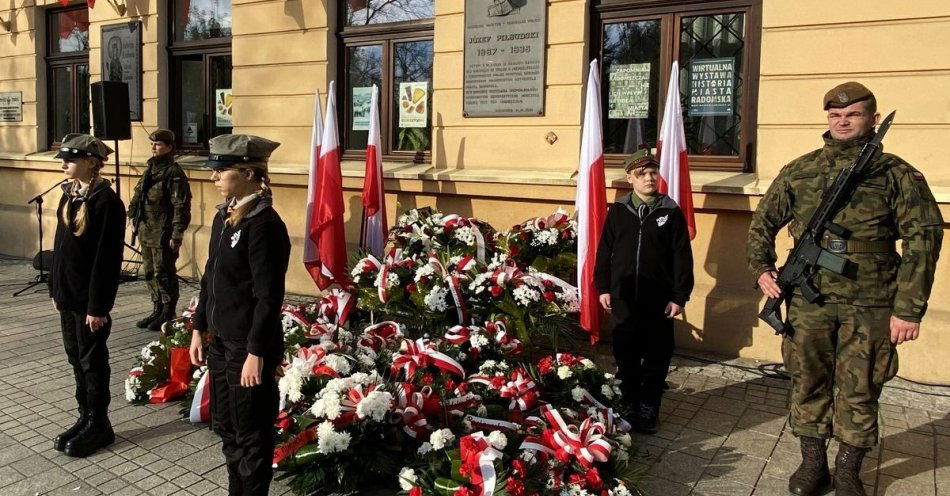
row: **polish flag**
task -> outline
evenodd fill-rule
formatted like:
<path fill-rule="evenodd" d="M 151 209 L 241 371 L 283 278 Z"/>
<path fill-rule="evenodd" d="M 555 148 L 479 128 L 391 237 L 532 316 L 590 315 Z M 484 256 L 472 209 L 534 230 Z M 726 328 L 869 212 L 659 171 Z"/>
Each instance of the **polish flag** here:
<path fill-rule="evenodd" d="M 657 144 L 657 153 L 660 164 L 660 176 L 659 191 L 669 195 L 679 206 L 686 218 L 690 239 L 694 239 L 696 234 L 696 226 L 693 205 L 688 160 L 680 96 L 678 62 L 674 60 L 672 68 L 661 129 Z"/>
<path fill-rule="evenodd" d="M 381 259 L 384 255 L 384 248 L 387 239 L 388 231 L 385 202 L 380 135 L 380 125 L 378 109 L 378 87 L 373 84 L 369 124 L 370 124 L 366 156 L 364 182 L 362 193 L 362 202 L 363 208 L 360 246 L 369 253 Z"/>
<path fill-rule="evenodd" d="M 316 283 L 319 283 L 320 259 L 317 245 L 313 238 L 316 230 L 313 221 L 317 214 L 317 206 L 316 202 L 318 161 L 320 156 L 321 143 L 323 134 L 323 118 L 320 103 L 320 92 L 316 90 L 314 100 L 313 121 L 312 128 L 307 199 L 307 207 L 303 262 L 308 272 Z"/>
<path fill-rule="evenodd" d="M 338 131 L 336 120 L 335 81 L 331 81 L 329 86 L 325 118 L 317 168 L 314 211 L 309 237 L 316 244 L 320 270 L 315 271 L 316 283 L 320 289 L 325 289 L 335 282 L 343 286 L 349 285 L 346 270 L 346 253 L 344 223 L 344 208 Z"/>
<path fill-rule="evenodd" d="M 598 342 L 602 317 L 597 291 L 594 285 L 594 270 L 601 232 L 606 215 L 606 189 L 605 184 L 601 111 L 600 69 L 596 59 L 590 63 L 587 89 L 578 174 L 575 210 L 577 217 L 578 241 L 578 270 L 580 317 L 580 324 L 591 336 L 591 344 Z"/>

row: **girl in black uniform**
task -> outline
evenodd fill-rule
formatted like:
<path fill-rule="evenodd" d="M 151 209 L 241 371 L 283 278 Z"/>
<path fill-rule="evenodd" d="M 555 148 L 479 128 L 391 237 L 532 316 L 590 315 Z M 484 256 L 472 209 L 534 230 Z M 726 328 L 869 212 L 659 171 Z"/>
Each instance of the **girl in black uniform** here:
<path fill-rule="evenodd" d="M 66 136 L 56 157 L 62 159 L 62 167 L 67 179 L 63 186 L 63 195 L 58 206 L 53 260 L 49 283 L 50 294 L 60 315 L 65 351 L 74 372 L 79 418 L 73 426 L 55 438 L 54 449 L 76 457 L 85 457 L 114 442 L 114 433 L 107 414 L 111 396 L 109 388 L 111 371 L 107 343 L 111 328 L 110 312 L 116 297 L 122 260 L 125 224 L 123 203 L 110 187 L 111 182 L 99 176 L 103 163 L 112 150 L 99 140 L 89 135 L 71 134 Z"/>
<path fill-rule="evenodd" d="M 229 494 L 234 495 L 266 495 L 273 475 L 274 425 L 278 411 L 279 398 L 275 371 L 281 362 L 284 345 L 280 314 L 285 288 L 284 280 L 290 253 L 290 242 L 285 225 L 273 207 L 267 172 L 267 158 L 279 144 L 256 136 L 238 135 L 221 135 L 210 140 L 209 166 L 213 171 L 211 178 L 227 201 L 219 206 L 213 222 L 208 258 L 194 319 L 194 329 L 190 351 L 192 363 L 199 365 L 203 359 L 201 331 L 209 331 L 212 338 L 207 354 L 211 385 L 211 413 L 213 430 L 221 436 L 229 477 Z"/>

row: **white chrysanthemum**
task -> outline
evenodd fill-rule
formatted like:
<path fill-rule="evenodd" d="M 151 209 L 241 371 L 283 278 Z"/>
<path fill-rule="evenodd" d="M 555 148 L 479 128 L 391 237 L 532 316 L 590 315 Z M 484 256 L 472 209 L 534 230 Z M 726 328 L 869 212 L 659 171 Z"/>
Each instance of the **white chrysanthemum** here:
<path fill-rule="evenodd" d="M 414 485 L 418 482 L 418 478 L 413 469 L 408 467 L 403 467 L 400 471 L 398 475 L 399 483 L 400 487 L 405 491 L 411 490 Z"/>
<path fill-rule="evenodd" d="M 632 496 L 632 493 L 626 487 L 622 481 L 616 480 L 617 484 L 618 484 L 615 488 L 608 490 L 608 496 Z"/>
<path fill-rule="evenodd" d="M 451 444 L 455 440 L 455 436 L 450 429 L 444 428 L 433 432 L 430 436 L 429 442 L 432 444 L 432 450 L 440 450 L 445 448 Z"/>
<path fill-rule="evenodd" d="M 337 372 L 342 375 L 348 374 L 351 370 L 351 365 L 349 361 L 345 356 L 336 354 L 331 354 L 326 356 L 325 360 L 325 364 Z"/>
<path fill-rule="evenodd" d="M 284 314 L 281 319 L 282 327 L 283 331 L 285 334 L 297 327 L 297 322 L 290 315 Z"/>
<path fill-rule="evenodd" d="M 456 229 L 454 233 L 454 238 L 470 246 L 475 245 L 476 238 L 475 234 L 472 228 L 468 226 L 464 226 Z"/>
<path fill-rule="evenodd" d="M 490 272 L 484 272 L 486 273 L 481 273 L 475 276 L 472 281 L 469 285 L 468 289 L 475 292 L 476 294 L 484 291 L 487 286 L 486 281 L 488 281 L 493 274 Z"/>
<path fill-rule="evenodd" d="M 492 259 L 488 266 L 488 270 L 492 271 L 500 267 L 506 263 L 508 259 L 508 254 L 504 253 L 496 253 L 492 258 Z"/>
<path fill-rule="evenodd" d="M 569 484 L 561 490 L 560 495 L 563 496 L 590 496 L 592 495 L 581 486 L 577 484 Z"/>
<path fill-rule="evenodd" d="M 531 246 L 552 246 L 557 244 L 559 237 L 559 232 L 554 228 L 542 230 L 536 233 L 531 242 Z"/>
<path fill-rule="evenodd" d="M 487 337 L 479 333 L 477 333 L 470 336 L 469 342 L 472 348 L 480 348 L 484 346 L 488 345 L 489 341 L 488 341 Z"/>
<path fill-rule="evenodd" d="M 489 443 L 496 449 L 500 450 L 504 450 L 507 445 L 507 438 L 503 432 L 499 431 L 492 431 L 487 437 Z"/>
<path fill-rule="evenodd" d="M 447 289 L 440 286 L 435 286 L 424 298 L 425 303 L 430 310 L 437 312 L 443 312 L 448 309 L 448 305 L 446 301 Z"/>
<path fill-rule="evenodd" d="M 348 447 L 351 440 L 351 435 L 346 432 L 337 432 L 333 430 L 333 424 L 328 421 L 324 421 L 318 428 L 318 452 L 322 454 L 328 454 L 345 451 Z"/>
<path fill-rule="evenodd" d="M 339 398 L 337 394 L 329 394 L 323 393 L 321 397 L 314 402 L 310 409 L 311 413 L 318 418 L 325 418 L 331 420 L 338 418 L 341 413 L 341 407 Z"/>
<path fill-rule="evenodd" d="M 557 376 L 563 380 L 570 378 L 573 374 L 569 367 L 565 365 L 562 365 L 557 368 Z"/>
<path fill-rule="evenodd" d="M 302 396 L 301 390 L 304 378 L 298 367 L 290 367 L 285 369 L 283 375 L 278 382 L 278 386 L 281 397 L 281 404 L 285 398 L 293 403 L 299 402 Z"/>
<path fill-rule="evenodd" d="M 460 254 L 456 256 L 450 257 L 448 261 L 448 265 L 457 265 L 463 258 Z"/>
<path fill-rule="evenodd" d="M 426 264 L 421 266 L 416 269 L 414 277 L 414 281 L 418 284 L 423 277 L 428 277 L 433 275 L 435 270 L 433 266 L 428 264 Z"/>
<path fill-rule="evenodd" d="M 595 364 L 589 359 L 587 358 L 583 358 L 580 363 L 586 369 L 591 369 L 595 368 Z"/>
<path fill-rule="evenodd" d="M 572 389 L 571 392 L 572 397 L 575 402 L 581 402 L 584 397 L 585 389 L 578 386 Z"/>
<path fill-rule="evenodd" d="M 139 377 L 131 375 L 126 378 L 125 383 L 125 397 L 127 401 L 131 402 L 135 401 L 138 397 L 138 391 L 141 386 L 141 381 Z"/>
<path fill-rule="evenodd" d="M 604 373 L 604 378 L 608 381 L 613 381 L 613 380 L 615 377 L 615 375 L 607 372 Z"/>
<path fill-rule="evenodd" d="M 429 442 L 423 442 L 416 451 L 421 455 L 424 455 L 432 451 L 433 448 L 431 443 Z"/>
<path fill-rule="evenodd" d="M 540 292 L 533 289 L 525 285 L 521 285 L 513 290 L 512 294 L 517 304 L 524 307 L 530 306 L 533 302 L 537 302 L 540 298 Z"/>
<path fill-rule="evenodd" d="M 479 372 L 480 372 L 484 373 L 493 369 L 497 366 L 497 362 L 493 360 L 486 360 L 486 361 L 482 363 L 479 367 Z"/>
<path fill-rule="evenodd" d="M 361 401 L 358 404 L 356 410 L 357 416 L 361 419 L 370 418 L 376 421 L 382 421 L 389 412 L 391 407 L 393 398 L 390 393 L 376 390 L 370 393 Z"/>
<path fill-rule="evenodd" d="M 361 260 L 357 262 L 355 266 L 351 271 L 351 277 L 355 279 L 356 278 L 362 273 L 363 261 L 366 259 L 361 259 Z"/>
<path fill-rule="evenodd" d="M 614 393 L 613 388 L 606 384 L 605 384 L 601 386 L 601 394 L 605 396 L 606 398 L 611 399 L 614 397 Z"/>

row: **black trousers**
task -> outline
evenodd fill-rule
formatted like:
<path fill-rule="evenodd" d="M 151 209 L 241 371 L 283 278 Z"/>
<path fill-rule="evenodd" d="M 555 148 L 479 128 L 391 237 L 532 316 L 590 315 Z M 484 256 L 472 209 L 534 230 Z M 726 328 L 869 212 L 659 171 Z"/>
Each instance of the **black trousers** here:
<path fill-rule="evenodd" d="M 60 311 L 64 347 L 69 362 L 72 366 L 76 384 L 75 395 L 80 411 L 94 411 L 101 415 L 106 415 L 111 398 L 109 386 L 111 372 L 107 342 L 111 329 L 111 317 L 107 317 L 107 322 L 103 327 L 93 333 L 85 322 L 86 314 L 68 311 Z"/>
<path fill-rule="evenodd" d="M 666 386 L 666 379 L 675 345 L 673 331 L 673 320 L 664 317 L 665 303 L 629 305 L 629 312 L 624 312 L 626 317 L 623 321 L 614 320 L 613 347 L 615 359 L 618 365 L 618 379 L 622 380 L 621 387 L 624 398 L 634 404 L 641 402 L 658 406 Z"/>
<path fill-rule="evenodd" d="M 210 344 L 207 357 L 208 366 L 211 374 L 211 416 L 212 428 L 223 440 L 222 448 L 229 474 L 229 494 L 233 496 L 244 495 L 267 495 L 273 475 L 272 463 L 275 444 L 274 424 L 277 416 L 279 404 L 279 394 L 274 371 L 280 358 L 265 358 L 260 385 L 248 388 L 241 386 L 240 379 L 242 368 L 247 356 L 246 342 L 242 340 L 228 340 L 215 337 Z"/>

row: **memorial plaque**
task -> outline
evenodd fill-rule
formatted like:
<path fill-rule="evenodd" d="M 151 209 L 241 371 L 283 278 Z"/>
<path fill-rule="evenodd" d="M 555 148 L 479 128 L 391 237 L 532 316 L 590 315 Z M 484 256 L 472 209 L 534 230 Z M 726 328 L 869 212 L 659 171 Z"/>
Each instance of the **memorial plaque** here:
<path fill-rule="evenodd" d="M 541 116 L 544 112 L 545 50 L 546 40 L 546 0 L 465 0 L 463 114 L 467 117 L 494 116 Z"/>
<path fill-rule="evenodd" d="M 713 59 L 692 59 L 689 64 L 689 100 L 688 113 L 689 117 L 702 116 L 733 116 L 735 88 L 735 60 L 731 58 L 715 58 Z"/>
<path fill-rule="evenodd" d="M 141 121 L 143 112 L 142 107 L 142 24 L 139 20 L 116 24 L 106 25 L 101 28 L 101 72 L 102 80 L 124 82 L 128 85 L 130 117 L 132 121 Z"/>
<path fill-rule="evenodd" d="M 18 91 L 12 92 L 0 92 L 0 122 L 22 122 L 22 92 Z"/>

